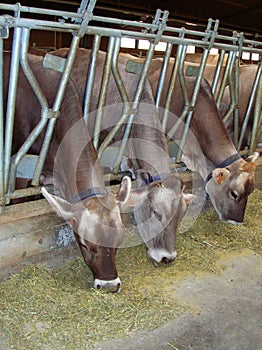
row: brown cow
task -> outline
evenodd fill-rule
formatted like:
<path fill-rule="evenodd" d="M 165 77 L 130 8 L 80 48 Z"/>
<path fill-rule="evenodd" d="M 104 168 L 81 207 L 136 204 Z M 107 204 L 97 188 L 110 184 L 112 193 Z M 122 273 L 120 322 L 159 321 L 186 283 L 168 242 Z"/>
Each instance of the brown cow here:
<path fill-rule="evenodd" d="M 141 189 L 132 192 L 131 199 L 128 204 L 133 206 L 133 198 L 137 199 L 134 213 L 139 231 L 148 247 L 148 254 L 153 261 L 166 263 L 174 260 L 176 256 L 175 245 L 175 237 L 178 224 L 184 215 L 188 204 L 196 197 L 189 194 L 184 194 L 182 185 L 177 175 L 171 175 L 171 170 L 166 141 L 154 107 L 154 100 L 151 89 L 150 84 L 146 82 L 137 114 L 133 120 L 132 129 L 127 149 L 127 156 L 132 159 L 135 171 L 142 169 L 145 186 Z M 101 129 L 108 131 L 118 122 L 123 106 L 115 81 L 112 77 L 109 82 L 106 104 Z M 75 85 L 80 99 L 83 103 L 91 50 L 78 49 L 76 57 L 70 78 Z M 98 53 L 94 86 L 92 92 L 91 111 L 96 111 L 102 82 L 102 74 L 106 55 L 103 51 Z M 125 72 L 126 58 L 119 57 L 118 67 L 130 100 L 133 100 L 139 76 Z M 64 48 L 51 53 L 62 58 L 67 57 L 68 49 Z M 90 134 L 94 128 L 94 113 L 90 113 L 88 117 Z M 121 140 L 124 132 L 122 127 L 114 138 L 114 142 Z M 102 133 L 100 141 L 106 136 Z"/>
<path fill-rule="evenodd" d="M 85 261 L 93 273 L 95 287 L 101 287 L 119 290 L 121 283 L 115 265 L 116 251 L 124 236 L 124 227 L 120 215 L 120 207 L 128 198 L 130 194 L 131 182 L 129 178 L 124 178 L 117 197 L 109 194 L 105 187 L 101 171 L 98 163 L 97 157 L 82 117 L 82 110 L 73 84 L 69 81 L 61 108 L 61 116 L 58 118 L 47 156 L 43 173 L 46 178 L 54 177 L 55 186 L 60 192 L 63 199 L 49 193 L 43 188 L 43 194 L 59 215 L 72 222 L 77 241 Z M 20 69 L 17 94 L 12 153 L 15 155 L 32 130 L 40 119 L 40 106 L 36 97 Z M 60 76 L 57 72 L 43 68 L 42 63 L 43 58 L 29 55 L 29 63 L 47 99 L 49 106 L 53 104 Z M 4 94 L 6 99 L 10 60 L 10 53 L 4 53 Z M 44 135 L 42 133 L 28 152 L 32 154 L 39 154 Z"/>
<path fill-rule="evenodd" d="M 202 80 L 200 89 L 190 127 L 191 132 L 195 135 L 196 140 L 188 139 L 183 150 L 184 155 L 183 160 L 190 170 L 199 172 L 202 178 L 206 180 L 205 187 L 215 208 L 218 213 L 221 220 L 225 220 L 232 223 L 242 223 L 243 221 L 248 195 L 254 190 L 254 181 L 255 161 L 258 157 L 258 152 L 244 160 L 238 154 L 221 119 L 211 91 L 210 86 L 206 80 Z M 184 104 L 180 86 L 177 82 L 171 105 L 166 133 L 174 125 L 175 115 L 181 115 Z M 157 85 L 162 63 L 160 60 L 154 60 L 150 67 L 149 77 L 154 93 L 156 93 Z M 189 95 L 191 95 L 195 84 L 195 78 L 186 77 L 186 82 Z M 166 85 L 160 105 L 164 108 L 167 89 Z M 204 154 L 206 161 L 204 165 L 199 154 Z M 170 77 L 172 67 L 169 66 L 167 77 Z M 180 139 L 179 130 L 173 138 Z"/>

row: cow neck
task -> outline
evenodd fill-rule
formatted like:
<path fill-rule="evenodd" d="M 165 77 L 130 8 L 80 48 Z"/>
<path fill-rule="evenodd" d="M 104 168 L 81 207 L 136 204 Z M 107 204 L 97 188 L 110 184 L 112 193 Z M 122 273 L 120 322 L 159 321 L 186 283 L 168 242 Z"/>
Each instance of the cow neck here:
<path fill-rule="evenodd" d="M 106 188 L 100 187 L 91 187 L 93 188 L 89 188 L 77 193 L 77 194 L 72 197 L 69 201 L 72 204 L 74 204 L 78 202 L 86 200 L 93 197 L 98 197 L 103 196 L 109 194 L 108 190 Z"/>
<path fill-rule="evenodd" d="M 59 171 L 59 177 L 58 188 L 62 193 L 65 199 L 72 203 L 73 203 L 93 197 L 109 194 L 105 187 L 103 177 L 95 150 L 83 120 L 79 121 L 70 128 L 63 125 L 60 129 L 58 128 L 60 135 L 65 135 L 65 137 L 62 136 L 62 141 L 59 147 L 57 156 L 55 166 Z"/>

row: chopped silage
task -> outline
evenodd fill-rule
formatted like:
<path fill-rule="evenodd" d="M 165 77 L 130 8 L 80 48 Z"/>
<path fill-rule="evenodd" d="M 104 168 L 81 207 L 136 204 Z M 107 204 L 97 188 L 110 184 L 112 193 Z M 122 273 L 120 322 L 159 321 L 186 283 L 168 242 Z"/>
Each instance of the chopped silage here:
<path fill-rule="evenodd" d="M 262 241 L 261 228 L 262 206 L 261 208 L 262 191 L 256 190 L 250 196 L 246 212 L 244 225 L 238 226 L 225 223 L 219 221 L 216 212 L 212 210 L 200 215 L 192 227 L 186 233 L 177 233 L 177 249 L 178 255 L 175 263 L 167 267 L 154 268 L 147 257 L 146 251 L 143 245 L 120 249 L 118 253 L 117 264 L 118 271 L 123 283 L 123 288 L 120 294 L 112 294 L 90 288 L 92 281 L 91 275 L 81 258 L 66 264 L 59 268 L 51 270 L 42 265 L 34 265 L 25 267 L 19 274 L 14 275 L 8 280 L 0 284 L 0 332 L 8 342 L 11 348 L 20 350 L 27 349 L 60 349 L 91 349 L 96 343 L 110 338 L 123 336 L 141 329 L 151 329 L 189 310 L 189 306 L 181 304 L 176 301 L 173 286 L 180 280 L 190 274 L 198 274 L 202 272 L 219 273 L 221 266 L 217 263 L 222 254 L 234 251 L 239 253 L 243 249 L 247 248 L 261 254 Z"/>

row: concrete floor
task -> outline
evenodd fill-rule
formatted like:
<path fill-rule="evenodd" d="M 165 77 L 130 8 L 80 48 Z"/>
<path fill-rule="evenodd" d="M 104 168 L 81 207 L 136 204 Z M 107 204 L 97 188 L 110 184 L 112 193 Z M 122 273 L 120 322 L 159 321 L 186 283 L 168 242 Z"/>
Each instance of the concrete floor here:
<path fill-rule="evenodd" d="M 174 288 L 174 297 L 182 302 L 189 303 L 200 312 L 185 314 L 171 321 L 152 331 L 142 331 L 127 338 L 108 341 L 97 345 L 95 350 L 114 350 L 118 349 L 125 350 L 173 350 L 262 350 L 262 257 L 248 250 L 239 256 L 232 256 L 222 263 L 226 267 L 220 276 L 204 274 L 200 277 L 191 277 L 183 281 L 178 287 Z"/>

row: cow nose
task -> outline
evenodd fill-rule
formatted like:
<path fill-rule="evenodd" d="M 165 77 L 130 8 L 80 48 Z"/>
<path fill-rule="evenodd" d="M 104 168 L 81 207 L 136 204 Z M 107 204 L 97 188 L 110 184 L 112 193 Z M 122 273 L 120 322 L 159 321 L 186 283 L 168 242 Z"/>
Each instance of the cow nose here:
<path fill-rule="evenodd" d="M 119 277 L 115 278 L 117 279 L 111 280 L 107 280 L 95 279 L 93 285 L 94 288 L 97 289 L 102 289 L 110 292 L 117 293 L 115 292 L 119 293 L 121 290 L 122 283 Z"/>
<path fill-rule="evenodd" d="M 167 264 L 171 263 L 174 259 L 166 257 L 164 257 L 161 259 L 161 263 L 166 264 Z"/>

